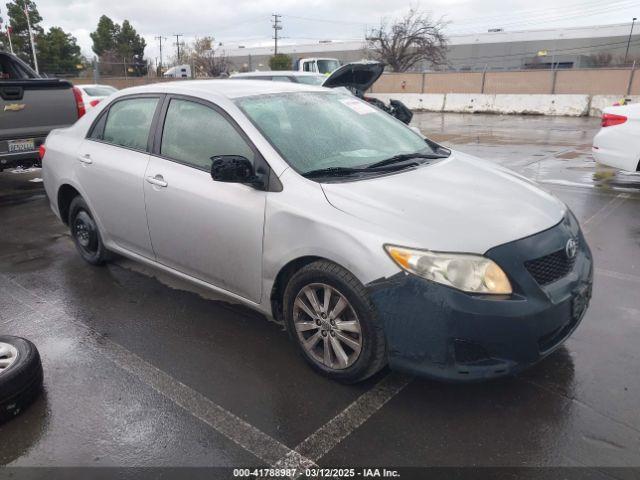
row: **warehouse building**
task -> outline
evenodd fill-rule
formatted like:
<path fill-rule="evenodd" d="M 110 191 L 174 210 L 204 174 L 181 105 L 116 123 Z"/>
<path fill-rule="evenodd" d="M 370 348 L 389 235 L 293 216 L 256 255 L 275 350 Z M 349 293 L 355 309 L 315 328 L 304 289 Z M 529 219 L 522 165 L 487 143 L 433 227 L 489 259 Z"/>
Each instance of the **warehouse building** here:
<path fill-rule="evenodd" d="M 446 66 L 440 68 L 463 71 L 484 70 L 503 70 L 549 68 L 589 68 L 623 63 L 631 31 L 631 23 L 620 24 L 554 29 L 544 29 L 521 31 L 504 31 L 500 29 L 478 34 L 453 35 L 449 37 L 449 46 Z M 311 57 L 326 57 L 337 58 L 344 63 L 370 58 L 365 41 L 338 41 L 324 40 L 314 44 L 302 44 L 280 45 L 278 51 L 292 56 L 294 63 L 298 58 Z M 238 46 L 225 49 L 234 70 L 269 70 L 269 59 L 273 54 L 273 46 L 257 47 Z M 640 64 L 640 25 L 630 38 L 628 64 L 637 59 Z M 423 64 L 416 67 L 416 71 L 434 70 L 432 65 Z"/>

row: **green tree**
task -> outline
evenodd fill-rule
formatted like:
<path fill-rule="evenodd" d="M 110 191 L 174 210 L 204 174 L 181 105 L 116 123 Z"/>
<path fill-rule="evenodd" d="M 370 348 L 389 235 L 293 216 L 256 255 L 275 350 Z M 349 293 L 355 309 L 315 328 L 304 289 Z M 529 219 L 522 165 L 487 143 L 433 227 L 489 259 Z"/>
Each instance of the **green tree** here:
<path fill-rule="evenodd" d="M 126 69 L 132 68 L 134 75 L 145 75 L 147 70 L 147 65 L 143 58 L 146 42 L 137 32 L 128 20 L 124 20 L 121 26 L 103 14 L 99 20 L 96 30 L 90 34 L 93 42 L 93 50 L 99 57 L 102 64 L 101 71 L 107 74 L 116 74 Z"/>
<path fill-rule="evenodd" d="M 280 70 L 278 71 L 287 70 L 291 70 L 292 66 L 292 61 L 291 57 L 285 54 L 278 54 L 271 57 L 269 61 L 269 65 L 271 70 Z"/>
<path fill-rule="evenodd" d="M 77 72 L 78 68 L 83 62 L 81 55 L 81 50 L 76 40 L 72 35 L 67 33 L 61 27 L 51 27 L 48 32 L 38 37 L 38 59 L 41 72 L 52 74 L 73 74 Z"/>
<path fill-rule="evenodd" d="M 106 52 L 116 50 L 116 40 L 120 31 L 120 27 L 116 24 L 108 17 L 106 15 L 102 15 L 99 20 L 96 31 L 92 32 L 90 36 L 93 42 L 93 50 L 96 55 L 101 56 Z"/>
<path fill-rule="evenodd" d="M 134 58 L 143 59 L 146 42 L 135 30 L 128 20 L 124 20 L 117 36 L 116 37 L 116 48 L 120 56 L 128 60 L 133 60 Z"/>
<path fill-rule="evenodd" d="M 29 18 L 34 36 L 37 37 L 43 33 L 43 28 L 39 25 L 42 20 L 35 3 L 30 0 L 14 0 L 6 4 L 7 12 L 10 19 L 9 25 L 12 27 L 12 40 L 14 51 L 19 57 L 33 65 L 33 61 L 29 36 L 27 19 L 25 13 L 25 9 L 29 14 Z"/>

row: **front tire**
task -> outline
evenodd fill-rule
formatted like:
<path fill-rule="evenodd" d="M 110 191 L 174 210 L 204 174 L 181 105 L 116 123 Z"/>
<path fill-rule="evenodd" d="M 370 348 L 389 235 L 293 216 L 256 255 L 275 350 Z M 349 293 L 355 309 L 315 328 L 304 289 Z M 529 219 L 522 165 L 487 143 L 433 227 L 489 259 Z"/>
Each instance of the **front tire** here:
<path fill-rule="evenodd" d="M 96 223 L 90 211 L 88 206 L 82 197 L 78 196 L 72 200 L 69 209 L 69 220 L 68 222 L 73 240 L 78 251 L 84 260 L 93 265 L 103 265 L 108 259 L 108 252 L 104 246 Z"/>
<path fill-rule="evenodd" d="M 361 381 L 375 374 L 385 366 L 387 359 L 385 338 L 374 308 L 363 285 L 347 270 L 329 261 L 316 261 L 304 267 L 294 274 L 288 283 L 284 295 L 284 315 L 287 328 L 306 361 L 317 371 L 326 376 L 344 383 L 353 383 Z"/>

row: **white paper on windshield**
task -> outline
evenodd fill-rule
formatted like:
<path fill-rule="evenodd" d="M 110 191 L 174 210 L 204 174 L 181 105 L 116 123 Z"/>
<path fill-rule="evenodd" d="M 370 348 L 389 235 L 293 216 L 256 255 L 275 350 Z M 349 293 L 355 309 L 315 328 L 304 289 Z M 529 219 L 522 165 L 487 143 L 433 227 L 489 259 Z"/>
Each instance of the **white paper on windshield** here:
<path fill-rule="evenodd" d="M 361 115 L 369 114 L 371 113 L 375 113 L 375 109 L 367 104 L 357 99 L 353 98 L 354 99 L 344 99 L 340 100 L 343 104 L 350 108 L 357 113 Z"/>

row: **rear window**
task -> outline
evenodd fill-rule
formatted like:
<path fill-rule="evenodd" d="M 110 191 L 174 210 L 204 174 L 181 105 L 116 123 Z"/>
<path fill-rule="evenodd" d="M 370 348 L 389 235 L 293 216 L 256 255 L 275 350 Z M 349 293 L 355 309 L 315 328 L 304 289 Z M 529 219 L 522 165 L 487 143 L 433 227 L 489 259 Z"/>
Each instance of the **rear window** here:
<path fill-rule="evenodd" d="M 117 91 L 118 90 L 114 88 L 109 86 L 103 86 L 99 87 L 85 87 L 83 88 L 86 94 L 93 97 L 101 97 L 108 96 Z"/>
<path fill-rule="evenodd" d="M 146 150 L 151 125 L 158 102 L 158 98 L 137 98 L 118 101 L 110 108 L 104 129 L 103 140 L 106 142 L 125 147 L 141 150 Z"/>
<path fill-rule="evenodd" d="M 320 75 L 300 75 L 296 77 L 298 82 L 303 84 L 314 85 L 318 85 L 318 86 L 323 84 L 327 77 Z"/>

